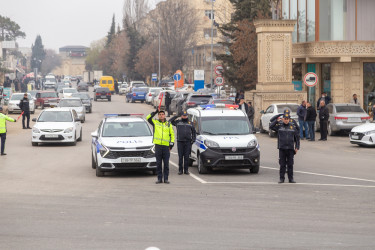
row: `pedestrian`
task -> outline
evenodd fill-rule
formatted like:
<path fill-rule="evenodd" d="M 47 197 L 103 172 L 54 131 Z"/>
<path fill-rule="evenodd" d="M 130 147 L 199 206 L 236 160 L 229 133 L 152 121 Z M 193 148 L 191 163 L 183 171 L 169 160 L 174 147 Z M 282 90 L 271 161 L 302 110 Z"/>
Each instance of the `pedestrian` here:
<path fill-rule="evenodd" d="M 353 94 L 353 98 L 351 99 L 350 103 L 355 104 L 360 106 L 360 103 L 357 97 L 357 94 Z"/>
<path fill-rule="evenodd" d="M 7 132 L 6 127 L 6 121 L 15 122 L 16 122 L 16 119 L 14 119 L 3 114 L 3 109 L 0 105 L 0 131 L 1 149 L 1 156 L 2 156 L 6 155 L 5 150 L 6 132 Z"/>
<path fill-rule="evenodd" d="M 255 111 L 252 105 L 252 102 L 248 102 L 248 110 L 247 114 L 251 127 L 253 133 L 255 132 L 254 121 L 254 117 Z"/>
<path fill-rule="evenodd" d="M 372 108 L 373 121 L 375 121 L 375 103 Z"/>
<path fill-rule="evenodd" d="M 314 107 L 312 107 L 311 103 L 307 102 L 306 105 L 307 108 L 306 113 L 305 122 L 307 122 L 308 126 L 309 138 L 311 139 L 308 141 L 315 141 L 315 124 L 317 115 L 316 111 Z"/>
<path fill-rule="evenodd" d="M 175 139 L 174 132 L 172 125 L 168 122 L 166 120 L 164 111 L 156 109 L 157 110 L 153 112 L 146 117 L 148 121 L 153 127 L 154 134 L 153 138 L 153 142 L 155 145 L 155 153 L 157 165 L 157 179 L 156 184 L 159 184 L 163 182 L 163 176 L 164 178 L 164 183 L 168 184 L 170 183 L 168 179 L 169 175 L 169 164 L 170 152 L 173 148 Z M 152 119 L 157 113 L 159 119 Z M 164 162 L 164 171 L 162 165 Z"/>
<path fill-rule="evenodd" d="M 246 114 L 248 113 L 249 109 L 247 103 L 246 104 L 245 100 L 243 96 L 238 97 L 240 98 L 240 101 L 238 105 L 239 105 L 239 109 L 241 110 Z"/>
<path fill-rule="evenodd" d="M 320 123 L 320 127 L 321 139 L 320 137 L 319 141 L 327 141 L 327 129 L 329 116 L 329 112 L 328 109 L 325 104 L 324 101 L 321 101 L 320 104 L 319 119 Z"/>
<path fill-rule="evenodd" d="M 23 129 L 31 129 L 29 125 L 30 121 L 30 103 L 28 98 L 28 94 L 26 93 L 24 93 L 24 95 L 23 99 L 20 100 L 19 106 L 23 114 L 22 115 L 22 121 Z M 25 126 L 25 119 L 27 119 L 27 126 Z"/>
<path fill-rule="evenodd" d="M 166 110 L 168 114 L 167 117 L 170 117 L 170 109 L 171 99 L 172 99 L 170 94 L 167 90 L 165 93 L 165 104 Z"/>
<path fill-rule="evenodd" d="M 190 84 L 187 89 L 188 92 L 194 92 L 194 90 Z"/>
<path fill-rule="evenodd" d="M 282 119 L 280 115 L 271 119 L 270 129 L 278 132 L 278 139 L 279 159 L 280 169 L 279 173 L 280 177 L 279 183 L 284 183 L 285 178 L 286 166 L 288 170 L 287 173 L 288 175 L 289 183 L 296 183 L 293 176 L 294 155 L 297 153 L 300 147 L 299 130 L 295 123 L 291 121 L 290 114 L 290 110 L 285 110 Z"/>
<path fill-rule="evenodd" d="M 242 96 L 244 99 L 244 92 L 242 89 L 241 91 L 237 91 L 235 98 L 235 104 L 239 105 L 239 103 Z"/>
<path fill-rule="evenodd" d="M 321 101 L 324 101 L 325 105 L 327 105 L 331 102 L 331 98 L 329 96 L 328 97 L 326 92 L 325 92 L 323 92 L 321 97 L 318 99 L 317 104 L 317 109 L 320 110 L 320 105 Z"/>
<path fill-rule="evenodd" d="M 196 131 L 192 123 L 189 121 L 187 112 L 183 111 L 179 120 L 177 115 L 173 117 L 168 121 L 177 128 L 177 142 L 179 161 L 179 170 L 178 175 L 186 174 L 190 174 L 188 170 L 189 166 L 190 156 L 192 144 L 196 141 Z"/>
<path fill-rule="evenodd" d="M 306 137 L 306 139 L 310 139 L 309 136 L 308 129 L 308 125 L 305 121 L 306 111 L 306 102 L 304 99 L 299 107 L 298 106 L 297 113 L 298 119 L 300 131 L 300 139 L 303 140 L 304 140 L 304 137 Z"/>
<path fill-rule="evenodd" d="M 119 87 L 117 79 L 115 80 L 114 81 L 114 86 L 116 94 L 119 94 Z"/>

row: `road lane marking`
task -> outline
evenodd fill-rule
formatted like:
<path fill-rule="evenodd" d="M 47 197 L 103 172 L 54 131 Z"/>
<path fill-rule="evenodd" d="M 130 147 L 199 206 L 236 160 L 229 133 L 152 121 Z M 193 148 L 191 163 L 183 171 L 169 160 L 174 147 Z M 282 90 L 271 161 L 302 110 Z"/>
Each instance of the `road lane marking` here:
<path fill-rule="evenodd" d="M 323 186 L 342 187 L 356 187 L 371 188 L 375 188 L 375 186 L 363 185 L 356 185 L 338 184 L 324 184 L 314 183 L 287 183 L 280 184 L 276 182 L 206 182 L 206 184 L 242 184 L 261 185 L 297 185 L 316 186 Z"/>
<path fill-rule="evenodd" d="M 200 178 L 194 174 L 190 173 L 190 176 L 198 181 L 203 184 L 204 184 L 208 183 L 204 180 Z M 177 168 L 177 169 L 179 168 L 178 164 L 175 163 L 170 161 L 170 165 L 171 164 Z"/>
<path fill-rule="evenodd" d="M 328 177 L 344 179 L 360 181 L 371 182 L 375 183 L 375 180 L 364 179 L 358 178 L 349 177 L 341 176 L 331 175 L 315 173 L 311 172 L 297 171 L 292 171 L 295 173 L 299 173 L 313 175 Z M 279 171 L 279 168 L 277 168 L 261 166 L 261 168 L 275 170 Z"/>

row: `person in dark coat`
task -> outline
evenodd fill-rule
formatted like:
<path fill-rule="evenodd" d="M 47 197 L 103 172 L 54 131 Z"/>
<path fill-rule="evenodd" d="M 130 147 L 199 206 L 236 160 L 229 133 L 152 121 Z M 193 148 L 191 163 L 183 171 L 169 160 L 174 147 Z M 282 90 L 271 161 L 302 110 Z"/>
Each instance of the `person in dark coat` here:
<path fill-rule="evenodd" d="M 254 121 L 254 117 L 255 111 L 252 105 L 252 102 L 248 102 L 248 111 L 247 113 L 250 124 L 253 132 L 255 132 Z"/>
<path fill-rule="evenodd" d="M 241 110 L 246 114 L 248 113 L 249 109 L 249 108 L 246 102 L 245 101 L 244 97 L 242 96 L 240 96 L 240 101 L 238 105 L 239 105 L 239 109 Z"/>
<path fill-rule="evenodd" d="M 279 183 L 284 183 L 285 178 L 286 166 L 288 169 L 288 175 L 289 183 L 296 183 L 293 176 L 294 155 L 297 153 L 300 148 L 299 129 L 295 122 L 291 119 L 290 114 L 290 110 L 286 109 L 284 112 L 283 117 L 280 115 L 271 119 L 270 129 L 278 132 L 278 139 L 279 159 L 280 169 L 279 173 L 280 177 Z"/>
<path fill-rule="evenodd" d="M 31 129 L 30 125 L 29 127 L 30 119 L 30 103 L 28 98 L 28 94 L 26 93 L 25 92 L 24 97 L 22 100 L 20 100 L 19 106 L 22 112 L 23 112 L 22 117 L 23 118 L 22 121 L 23 129 Z M 25 119 L 27 119 L 27 128 L 25 125 Z"/>
<path fill-rule="evenodd" d="M 312 107 L 311 103 L 307 102 L 306 105 L 307 109 L 306 114 L 305 121 L 308 125 L 309 136 L 310 140 L 308 141 L 315 141 L 315 124 L 317 115 L 316 111 L 314 107 Z"/>
<path fill-rule="evenodd" d="M 172 100 L 170 93 L 167 91 L 165 94 L 165 105 L 167 113 L 167 117 L 170 117 L 170 110 L 171 98 Z"/>
<path fill-rule="evenodd" d="M 187 112 L 183 111 L 179 120 L 177 115 L 173 117 L 168 121 L 177 128 L 177 142 L 179 161 L 179 170 L 178 175 L 185 174 L 190 174 L 188 171 L 192 144 L 196 141 L 196 131 L 192 123 L 189 121 Z"/>
<path fill-rule="evenodd" d="M 305 121 L 306 113 L 306 102 L 304 99 L 299 107 L 298 106 L 297 113 L 300 130 L 300 139 L 303 140 L 305 136 L 307 138 L 305 139 L 310 139 L 308 131 L 308 125 Z"/>
<path fill-rule="evenodd" d="M 324 101 L 325 105 L 327 105 L 331 102 L 331 98 L 329 96 L 328 97 L 326 92 L 325 92 L 323 92 L 321 97 L 318 99 L 317 104 L 317 109 L 320 110 L 320 105 L 321 101 Z"/>
<path fill-rule="evenodd" d="M 119 94 L 119 88 L 118 81 L 116 80 L 114 80 L 114 87 L 116 94 Z"/>
<path fill-rule="evenodd" d="M 320 122 L 320 128 L 321 138 L 318 140 L 321 141 L 327 141 L 327 131 L 329 115 L 329 112 L 324 101 L 321 101 L 320 104 L 319 118 Z"/>

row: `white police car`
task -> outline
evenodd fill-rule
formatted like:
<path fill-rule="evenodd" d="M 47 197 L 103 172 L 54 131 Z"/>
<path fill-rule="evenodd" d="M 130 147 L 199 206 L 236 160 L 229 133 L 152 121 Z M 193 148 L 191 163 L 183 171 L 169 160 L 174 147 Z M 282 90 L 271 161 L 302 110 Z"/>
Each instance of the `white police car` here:
<path fill-rule="evenodd" d="M 101 177 L 106 172 L 120 170 L 149 170 L 156 174 L 156 161 L 153 140 L 153 134 L 146 121 L 141 114 L 113 114 L 109 115 L 105 115 L 105 117 L 100 123 L 97 130 L 91 134 L 92 138 L 92 168 L 96 170 L 96 176 Z"/>
<path fill-rule="evenodd" d="M 219 104 L 214 105 L 205 105 L 200 107 L 188 109 L 189 120 L 194 124 L 197 134 L 196 142 L 192 145 L 191 161 L 197 161 L 199 174 L 204 174 L 215 168 L 223 168 L 250 169 L 250 173 L 259 173 L 260 151 L 258 142 L 252 131 L 247 115 L 241 110 L 239 110 L 237 105 Z"/>
<path fill-rule="evenodd" d="M 359 145 L 360 146 L 375 146 L 375 122 L 370 122 L 372 123 L 367 123 L 354 127 L 351 131 L 349 135 L 350 139 L 350 143 Z"/>

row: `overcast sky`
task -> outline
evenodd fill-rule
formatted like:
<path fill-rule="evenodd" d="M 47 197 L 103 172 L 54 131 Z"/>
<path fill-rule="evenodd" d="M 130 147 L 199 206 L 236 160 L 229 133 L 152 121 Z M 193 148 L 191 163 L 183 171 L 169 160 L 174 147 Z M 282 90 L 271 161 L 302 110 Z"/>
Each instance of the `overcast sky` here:
<path fill-rule="evenodd" d="M 0 15 L 8 17 L 20 25 L 22 31 L 26 33 L 26 39 L 16 39 L 20 47 L 30 47 L 34 42 L 37 35 L 41 35 L 45 48 L 55 49 L 58 53 L 58 48 L 69 45 L 81 45 L 89 47 L 91 42 L 102 38 L 107 35 L 110 28 L 113 14 L 115 13 L 116 23 L 120 23 L 120 27 L 122 27 L 122 18 L 123 0 L 0 0 Z M 154 9 L 155 3 L 162 0 L 148 0 Z"/>

